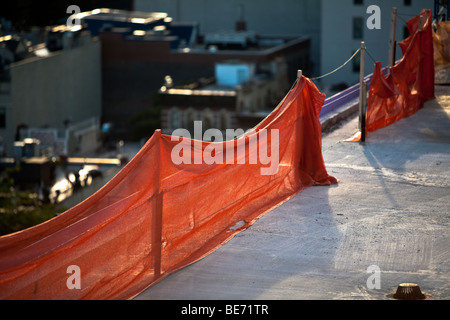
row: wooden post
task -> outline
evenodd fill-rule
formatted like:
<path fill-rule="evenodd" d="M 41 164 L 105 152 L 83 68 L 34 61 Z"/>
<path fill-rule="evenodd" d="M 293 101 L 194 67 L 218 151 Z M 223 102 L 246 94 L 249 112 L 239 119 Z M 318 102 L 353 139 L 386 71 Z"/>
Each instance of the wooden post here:
<path fill-rule="evenodd" d="M 359 121 L 361 132 L 361 142 L 365 142 L 365 123 L 366 119 L 365 110 L 365 106 L 366 94 L 364 77 L 365 71 L 365 42 L 363 41 L 361 42 L 360 55 L 360 89 L 359 104 L 360 116 Z"/>
<path fill-rule="evenodd" d="M 162 225 L 163 195 L 162 191 L 158 190 L 156 194 L 153 195 L 152 204 L 153 202 L 152 211 L 152 247 L 153 261 L 154 273 L 155 279 L 161 277 L 161 267 L 162 245 Z"/>
<path fill-rule="evenodd" d="M 361 132 L 361 142 L 365 142 L 366 127 L 366 123 L 367 105 L 367 84 L 368 83 L 364 82 L 362 88 L 362 113 Z"/>
<path fill-rule="evenodd" d="M 390 32 L 389 49 L 388 66 L 394 66 L 395 62 L 396 46 L 396 32 L 397 12 L 398 12 L 396 7 L 392 7 L 391 20 L 391 28 Z"/>
<path fill-rule="evenodd" d="M 153 184 L 154 192 L 152 202 L 152 238 L 151 242 L 154 273 L 155 279 L 160 277 L 161 273 L 162 237 L 163 192 L 160 185 L 160 179 L 161 157 L 160 155 L 161 149 L 160 145 L 161 141 L 161 129 L 154 130 L 158 140 L 156 147 L 160 150 L 158 150 L 158 158 L 154 165 L 156 172 L 153 178 Z"/>

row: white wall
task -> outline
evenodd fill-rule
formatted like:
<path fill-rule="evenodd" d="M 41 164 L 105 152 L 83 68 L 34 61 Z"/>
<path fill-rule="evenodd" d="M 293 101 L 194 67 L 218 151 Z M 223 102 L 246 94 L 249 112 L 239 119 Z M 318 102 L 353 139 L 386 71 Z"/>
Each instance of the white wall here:
<path fill-rule="evenodd" d="M 433 9 L 434 1 L 430 0 L 412 0 L 411 6 L 404 6 L 404 0 L 364 0 L 362 5 L 354 5 L 354 0 L 322 0 L 321 37 L 321 74 L 325 74 L 333 70 L 344 63 L 352 54 L 356 50 L 361 46 L 361 41 L 365 41 L 366 46 L 368 51 L 376 61 L 381 61 L 384 67 L 387 65 L 391 16 L 392 7 L 397 7 L 400 15 L 397 21 L 397 33 L 396 37 L 398 41 L 403 39 L 403 29 L 406 25 L 403 20 L 407 21 L 414 15 L 418 15 L 423 8 Z M 321 84 L 330 85 L 341 82 L 346 82 L 349 86 L 359 82 L 359 71 L 355 72 L 352 71 L 352 62 L 336 73 L 323 79 Z M 381 10 L 381 29 L 368 29 L 366 25 L 367 19 L 371 16 L 366 12 L 368 5 L 378 5 Z M 353 39 L 353 18 L 358 16 L 363 17 L 363 40 L 358 40 Z M 365 75 L 373 73 L 374 64 L 370 57 L 366 54 L 366 62 Z M 397 45 L 397 59 L 401 57 L 401 50 Z"/>

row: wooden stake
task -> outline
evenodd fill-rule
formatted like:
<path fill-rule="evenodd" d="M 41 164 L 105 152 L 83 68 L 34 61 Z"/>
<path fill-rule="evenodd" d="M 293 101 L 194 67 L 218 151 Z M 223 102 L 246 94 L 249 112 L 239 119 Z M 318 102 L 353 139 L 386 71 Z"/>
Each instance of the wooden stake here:
<path fill-rule="evenodd" d="M 365 110 L 365 106 L 366 94 L 364 77 L 365 71 L 365 49 L 366 49 L 364 40 L 361 42 L 360 57 L 360 93 L 359 102 L 360 116 L 359 121 L 361 132 L 361 142 L 365 142 L 365 123 L 366 119 Z"/>

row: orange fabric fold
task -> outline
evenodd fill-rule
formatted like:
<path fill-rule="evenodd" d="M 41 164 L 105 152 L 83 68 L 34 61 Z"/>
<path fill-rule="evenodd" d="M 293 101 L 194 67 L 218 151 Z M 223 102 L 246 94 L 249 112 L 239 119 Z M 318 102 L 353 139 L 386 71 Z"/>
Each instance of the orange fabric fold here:
<path fill-rule="evenodd" d="M 233 141 L 208 143 L 184 138 L 174 139 L 157 131 L 131 161 L 101 189 L 83 202 L 41 225 L 0 237 L 0 299 L 129 299 L 173 272 L 194 262 L 216 249 L 240 231 L 248 227 L 262 215 L 295 195 L 304 188 L 316 185 L 331 185 L 338 181 L 327 173 L 322 155 L 321 126 L 318 117 L 325 97 L 309 79 L 302 77 L 272 113 L 251 131 Z M 216 156 L 228 156 L 234 152 L 233 163 L 174 164 L 172 151 L 181 143 L 187 144 L 193 158 L 214 147 Z M 251 163 L 250 159 L 257 150 L 278 150 L 277 172 L 267 175 L 261 174 L 261 169 L 267 168 L 268 163 Z M 73 265 L 79 267 L 80 288 L 70 289 L 68 283 L 75 275 L 67 271 Z M 257 139 L 257 145 L 251 144 L 255 137 L 261 138 L 264 130 L 268 133 L 265 139 Z M 245 153 L 237 153 L 238 145 L 245 145 Z M 278 131 L 278 139 L 274 139 L 273 130 Z"/>

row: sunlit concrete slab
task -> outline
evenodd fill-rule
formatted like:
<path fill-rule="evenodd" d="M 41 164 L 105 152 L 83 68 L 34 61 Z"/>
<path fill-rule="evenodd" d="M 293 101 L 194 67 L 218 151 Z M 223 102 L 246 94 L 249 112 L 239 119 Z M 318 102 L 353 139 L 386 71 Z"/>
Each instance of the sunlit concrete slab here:
<path fill-rule="evenodd" d="M 430 101 L 414 115 L 368 135 L 365 144 L 344 141 L 355 133 L 358 127 L 357 116 L 352 117 L 338 128 L 323 136 L 323 153 L 328 172 L 340 180 L 338 185 L 326 187 L 313 187 L 306 189 L 290 200 L 263 216 L 248 229 L 243 231 L 221 247 L 203 259 L 173 274 L 141 293 L 135 299 L 314 299 L 391 299 L 399 283 L 408 282 L 418 283 L 429 299 L 450 299 L 450 86 L 436 86 L 437 99 Z M 369 281 L 371 266 L 376 266 L 379 271 L 378 288 Z"/>

